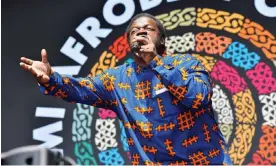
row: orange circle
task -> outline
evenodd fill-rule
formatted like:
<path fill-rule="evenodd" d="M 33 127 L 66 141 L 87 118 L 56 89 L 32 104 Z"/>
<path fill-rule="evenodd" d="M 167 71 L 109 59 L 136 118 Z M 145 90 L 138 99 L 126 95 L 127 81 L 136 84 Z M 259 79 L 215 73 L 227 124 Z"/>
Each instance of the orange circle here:
<path fill-rule="evenodd" d="M 271 47 L 271 51 L 274 53 L 276 53 L 276 45 L 274 45 Z"/>
<path fill-rule="evenodd" d="M 267 41 L 265 36 L 260 36 L 259 38 L 262 43 L 265 43 Z"/>
<path fill-rule="evenodd" d="M 217 18 L 216 19 L 218 23 L 223 23 L 224 21 L 225 20 L 221 17 L 219 17 Z"/>
<path fill-rule="evenodd" d="M 254 28 L 252 27 L 248 28 L 247 29 L 248 34 L 254 34 L 255 32 Z"/>

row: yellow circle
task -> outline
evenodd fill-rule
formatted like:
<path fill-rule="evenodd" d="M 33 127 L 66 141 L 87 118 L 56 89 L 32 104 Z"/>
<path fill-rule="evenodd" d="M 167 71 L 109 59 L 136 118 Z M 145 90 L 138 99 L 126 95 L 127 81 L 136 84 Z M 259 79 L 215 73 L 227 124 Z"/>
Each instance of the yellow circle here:
<path fill-rule="evenodd" d="M 178 16 L 173 16 L 175 17 L 172 17 L 171 21 L 174 22 L 176 22 L 178 20 L 177 17 Z"/>
<path fill-rule="evenodd" d="M 216 19 L 218 23 L 223 23 L 224 21 L 225 20 L 221 17 L 219 17 Z"/>
<path fill-rule="evenodd" d="M 183 17 L 187 20 L 190 20 L 191 18 L 192 17 L 188 14 L 187 14 Z"/>
<path fill-rule="evenodd" d="M 104 62 L 105 64 L 109 64 L 110 63 L 110 59 L 105 59 Z"/>
<path fill-rule="evenodd" d="M 202 19 L 205 21 L 208 21 L 210 19 L 208 15 L 206 13 L 203 17 L 202 15 Z"/>
<path fill-rule="evenodd" d="M 234 20 L 231 22 L 233 27 L 235 28 L 239 26 L 237 20 Z"/>

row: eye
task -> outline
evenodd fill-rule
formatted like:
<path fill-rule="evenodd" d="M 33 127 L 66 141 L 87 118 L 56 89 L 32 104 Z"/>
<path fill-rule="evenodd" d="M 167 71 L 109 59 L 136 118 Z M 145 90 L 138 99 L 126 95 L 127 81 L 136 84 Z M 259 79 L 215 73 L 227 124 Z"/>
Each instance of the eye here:
<path fill-rule="evenodd" d="M 137 28 L 133 28 L 130 33 L 133 34 L 137 32 L 139 30 Z"/>
<path fill-rule="evenodd" d="M 146 26 L 146 30 L 152 31 L 156 30 L 152 27 L 148 26 L 147 28 Z"/>

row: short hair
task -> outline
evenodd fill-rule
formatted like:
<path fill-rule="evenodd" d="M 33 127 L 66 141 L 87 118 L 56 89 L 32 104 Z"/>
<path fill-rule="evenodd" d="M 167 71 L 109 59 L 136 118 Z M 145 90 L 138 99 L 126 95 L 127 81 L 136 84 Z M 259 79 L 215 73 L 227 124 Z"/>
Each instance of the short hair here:
<path fill-rule="evenodd" d="M 162 23 L 156 18 L 152 15 L 147 13 L 142 13 L 138 14 L 132 18 L 128 26 L 127 27 L 126 31 L 127 35 L 127 40 L 130 45 L 129 37 L 130 39 L 130 28 L 134 21 L 138 19 L 138 18 L 145 17 L 151 18 L 151 19 L 155 21 L 158 29 L 160 33 L 161 38 L 165 40 L 166 36 L 166 33 L 165 28 L 164 28 Z"/>

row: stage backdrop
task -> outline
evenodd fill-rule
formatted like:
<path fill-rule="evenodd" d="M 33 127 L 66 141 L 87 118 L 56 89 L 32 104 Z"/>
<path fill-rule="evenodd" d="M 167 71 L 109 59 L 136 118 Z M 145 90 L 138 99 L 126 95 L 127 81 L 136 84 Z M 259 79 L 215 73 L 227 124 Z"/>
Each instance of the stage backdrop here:
<path fill-rule="evenodd" d="M 61 1 L 5 0 L 2 3 L 2 129 L 2 152 L 21 146 L 35 144 L 48 147 L 61 152 L 65 155 L 70 156 L 79 164 L 119 165 L 130 164 L 129 148 L 132 144 L 126 137 L 124 127 L 112 111 L 79 104 L 67 103 L 61 100 L 41 94 L 35 80 L 30 74 L 19 67 L 20 57 L 25 56 L 32 59 L 40 60 L 40 49 L 45 48 L 48 52 L 49 60 L 55 71 L 80 77 L 90 75 L 94 76 L 107 69 L 133 60 L 126 39 L 125 30 L 131 18 L 137 13 L 146 12 L 153 14 L 162 22 L 167 31 L 167 36 L 166 44 L 168 53 L 190 53 L 199 59 L 208 71 L 215 82 L 213 100 L 213 105 L 219 126 L 230 148 L 229 153 L 234 164 L 276 164 L 276 26 L 276 6 L 275 1 L 253 0 L 139 0 L 108 0 L 94 1 L 90 0 L 74 1 L 65 0 Z M 153 149 L 149 148 L 144 150 L 151 153 Z"/>

